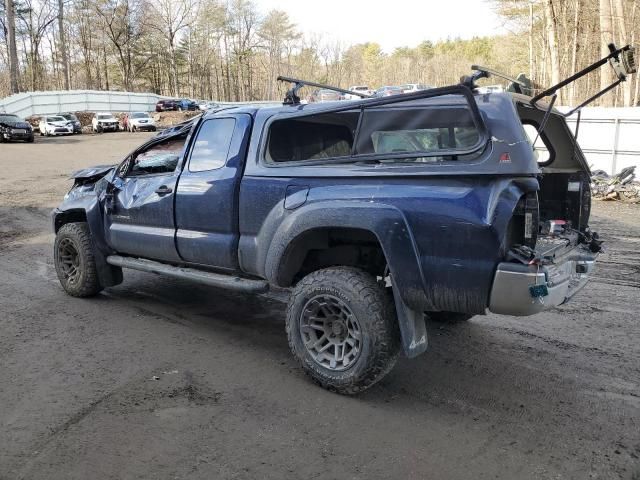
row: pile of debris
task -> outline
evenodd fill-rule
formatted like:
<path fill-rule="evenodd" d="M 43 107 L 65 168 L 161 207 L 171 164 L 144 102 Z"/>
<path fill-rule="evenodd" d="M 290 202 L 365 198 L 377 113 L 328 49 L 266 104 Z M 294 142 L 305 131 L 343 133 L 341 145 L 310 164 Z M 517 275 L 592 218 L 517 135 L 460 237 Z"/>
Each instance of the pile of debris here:
<path fill-rule="evenodd" d="M 203 113 L 200 111 L 167 111 L 165 112 L 156 113 L 153 117 L 155 121 L 158 128 L 164 128 L 176 125 Z"/>
<path fill-rule="evenodd" d="M 635 165 L 624 169 L 616 175 L 612 176 L 601 170 L 592 171 L 592 179 L 591 188 L 593 197 L 603 200 L 621 200 L 634 203 L 640 203 L 640 182 L 635 180 Z"/>

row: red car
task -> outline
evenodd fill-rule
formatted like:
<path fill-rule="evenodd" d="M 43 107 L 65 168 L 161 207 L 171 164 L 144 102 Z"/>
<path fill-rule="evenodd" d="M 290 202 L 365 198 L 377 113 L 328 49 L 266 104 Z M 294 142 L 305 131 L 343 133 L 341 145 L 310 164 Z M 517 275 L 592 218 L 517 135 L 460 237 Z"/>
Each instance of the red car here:
<path fill-rule="evenodd" d="M 156 104 L 155 108 L 156 112 L 169 111 L 177 111 L 179 108 L 179 101 L 172 99 L 168 99 L 164 100 L 159 100 Z"/>

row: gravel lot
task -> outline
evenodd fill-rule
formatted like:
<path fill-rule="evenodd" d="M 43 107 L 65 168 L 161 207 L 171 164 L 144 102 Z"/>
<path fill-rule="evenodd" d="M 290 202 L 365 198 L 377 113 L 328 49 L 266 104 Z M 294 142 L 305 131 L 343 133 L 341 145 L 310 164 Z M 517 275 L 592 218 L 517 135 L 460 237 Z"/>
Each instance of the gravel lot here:
<path fill-rule="evenodd" d="M 302 479 L 422 479 L 556 479 L 615 478 L 640 480 L 640 206 L 596 202 L 593 223 L 607 241 L 607 253 L 601 257 L 595 278 L 568 306 L 531 318 L 484 316 L 458 326 L 429 325 L 431 351 L 415 360 L 402 359 L 386 379 L 366 393 L 352 399 L 329 393 L 310 383 L 289 354 L 284 329 L 284 306 L 277 297 L 245 296 L 142 273 L 126 272 L 124 284 L 86 301 L 65 296 L 53 270 L 49 213 L 69 188 L 68 173 L 80 167 L 116 162 L 150 135 L 119 133 L 59 138 L 36 138 L 36 144 L 0 144 L 0 373 L 0 479 Z"/>

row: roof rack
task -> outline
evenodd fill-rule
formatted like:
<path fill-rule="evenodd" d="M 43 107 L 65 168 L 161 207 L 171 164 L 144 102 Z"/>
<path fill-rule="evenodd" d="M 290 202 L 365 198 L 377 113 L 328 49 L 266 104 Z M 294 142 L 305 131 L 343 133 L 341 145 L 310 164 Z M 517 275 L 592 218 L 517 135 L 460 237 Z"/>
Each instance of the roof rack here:
<path fill-rule="evenodd" d="M 284 105 L 300 105 L 300 99 L 297 93 L 299 89 L 305 86 L 309 86 L 324 89 L 335 91 L 341 93 L 359 96 L 362 98 L 369 98 L 372 96 L 362 93 L 343 89 L 331 86 L 294 78 L 282 76 L 278 76 L 276 80 L 295 84 L 292 88 L 288 90 L 283 101 Z"/>
<path fill-rule="evenodd" d="M 473 89 L 477 88 L 476 81 L 482 78 L 489 78 L 492 76 L 502 78 L 511 82 L 509 89 L 511 89 L 516 93 L 524 93 L 523 89 L 531 89 L 530 82 L 526 78 L 522 80 L 514 78 L 510 76 L 489 68 L 477 65 L 472 65 L 471 68 L 474 72 L 469 76 L 462 76 L 460 83 L 463 85 L 473 90 Z"/>
<path fill-rule="evenodd" d="M 557 95 L 557 91 L 580 78 L 608 63 L 611 65 L 618 79 L 599 92 L 592 96 L 570 111 L 566 113 L 560 113 L 566 118 L 595 100 L 625 81 L 629 75 L 637 72 L 635 56 L 635 49 L 629 45 L 617 49 L 614 43 L 608 45 L 610 53 L 605 57 L 555 85 L 552 86 L 531 98 L 530 103 L 533 107 L 542 108 L 536 103 L 544 97 L 552 96 L 552 101 Z"/>

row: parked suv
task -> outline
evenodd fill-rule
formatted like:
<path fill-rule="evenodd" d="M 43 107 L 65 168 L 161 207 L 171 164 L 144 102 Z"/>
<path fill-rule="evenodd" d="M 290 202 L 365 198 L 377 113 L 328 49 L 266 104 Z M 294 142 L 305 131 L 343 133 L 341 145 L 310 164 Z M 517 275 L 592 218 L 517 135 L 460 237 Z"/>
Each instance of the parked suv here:
<path fill-rule="evenodd" d="M 155 108 L 156 112 L 170 111 L 174 111 L 178 110 L 178 105 L 179 101 L 174 99 L 165 99 L 163 100 L 159 100 L 157 103 Z"/>
<path fill-rule="evenodd" d="M 56 115 L 62 117 L 72 124 L 73 132 L 75 134 L 81 134 L 82 132 L 82 127 L 81 123 L 75 114 L 71 113 L 62 113 Z"/>
<path fill-rule="evenodd" d="M 148 113 L 144 112 L 133 112 L 125 116 L 123 122 L 123 126 L 124 130 L 131 132 L 142 131 L 156 131 L 156 127 L 154 119 L 150 117 Z"/>
<path fill-rule="evenodd" d="M 304 369 L 319 385 L 347 395 L 366 389 L 390 371 L 400 352 L 411 358 L 427 350 L 426 320 L 461 321 L 490 312 L 506 315 L 532 315 L 565 303 L 585 285 L 599 250 L 599 241 L 588 225 L 591 201 L 589 167 L 562 113 L 539 106 L 525 95 L 506 93 L 477 94 L 474 85 L 461 84 L 414 93 L 331 104 L 300 104 L 296 86 L 287 95 L 287 105 L 263 108 L 239 106 L 208 113 L 165 136 L 154 138 L 127 156 L 119 165 L 76 171 L 73 187 L 53 215 L 55 268 L 62 286 L 71 296 L 88 297 L 121 282 L 124 268 L 166 275 L 248 293 L 264 292 L 273 287 L 291 289 L 285 327 L 291 350 Z M 523 128 L 523 124 L 538 126 L 552 156 L 541 164 Z"/>
<path fill-rule="evenodd" d="M 108 112 L 102 112 L 96 113 L 92 121 L 92 131 L 98 133 L 102 133 L 107 131 L 111 131 L 116 132 L 120 130 L 120 125 L 118 120 L 112 113 Z"/>

